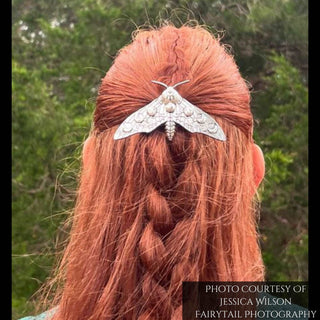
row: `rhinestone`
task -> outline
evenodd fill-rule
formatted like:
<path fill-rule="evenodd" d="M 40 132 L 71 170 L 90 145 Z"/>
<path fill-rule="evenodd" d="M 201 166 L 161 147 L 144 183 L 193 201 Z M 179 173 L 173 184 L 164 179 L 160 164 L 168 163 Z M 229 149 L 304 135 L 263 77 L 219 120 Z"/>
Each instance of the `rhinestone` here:
<path fill-rule="evenodd" d="M 211 133 L 216 133 L 218 129 L 218 127 L 216 123 L 212 124 L 211 123 L 208 127 L 208 131 Z"/>
<path fill-rule="evenodd" d="M 205 116 L 204 118 L 203 114 L 198 114 L 196 121 L 199 123 L 203 124 L 205 121 Z"/>

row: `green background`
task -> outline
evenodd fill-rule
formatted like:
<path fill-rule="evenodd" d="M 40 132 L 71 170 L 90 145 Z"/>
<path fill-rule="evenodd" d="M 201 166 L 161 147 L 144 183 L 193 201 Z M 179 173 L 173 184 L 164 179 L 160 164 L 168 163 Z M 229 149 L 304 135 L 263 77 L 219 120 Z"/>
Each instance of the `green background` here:
<path fill-rule="evenodd" d="M 13 136 L 12 151 L 13 155 L 12 240 L 12 287 L 13 319 L 33 313 L 36 299 L 32 296 L 50 274 L 56 252 L 61 250 L 59 243 L 66 239 L 67 231 L 62 224 L 72 210 L 78 178 L 79 158 L 82 145 L 90 129 L 98 85 L 108 69 L 117 51 L 131 40 L 131 34 L 139 27 L 158 24 L 167 19 L 179 26 L 190 20 L 195 20 L 202 24 L 206 24 L 215 35 L 223 36 L 222 42 L 226 44 L 238 63 L 242 75 L 252 86 L 252 109 L 255 119 L 255 139 L 265 153 L 266 167 L 266 177 L 259 191 L 262 202 L 259 226 L 263 256 L 267 271 L 267 279 L 274 281 L 308 280 L 308 113 L 308 59 L 307 55 L 308 37 L 308 2 L 304 0 L 177 1 L 99 0 L 13 0 L 12 5 L 12 130 Z"/>

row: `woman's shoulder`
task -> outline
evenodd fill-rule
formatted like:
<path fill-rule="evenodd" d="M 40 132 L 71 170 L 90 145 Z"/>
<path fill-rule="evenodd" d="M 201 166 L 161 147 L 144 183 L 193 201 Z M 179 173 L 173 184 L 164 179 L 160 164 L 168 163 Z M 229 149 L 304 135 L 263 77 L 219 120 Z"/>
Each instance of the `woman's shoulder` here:
<path fill-rule="evenodd" d="M 20 320 L 50 320 L 52 317 L 56 309 L 57 308 L 53 308 L 36 316 L 29 316 L 19 319 Z"/>

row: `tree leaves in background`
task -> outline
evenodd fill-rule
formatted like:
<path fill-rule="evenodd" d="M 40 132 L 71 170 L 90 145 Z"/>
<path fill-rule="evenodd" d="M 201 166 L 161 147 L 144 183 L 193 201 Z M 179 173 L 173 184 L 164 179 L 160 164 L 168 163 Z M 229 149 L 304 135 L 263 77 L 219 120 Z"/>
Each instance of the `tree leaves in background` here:
<path fill-rule="evenodd" d="M 308 280 L 308 267 L 307 262 L 308 246 L 308 235 L 307 231 L 308 215 L 308 91 L 299 71 L 294 67 L 282 56 L 274 54 L 268 59 L 272 65 L 272 74 L 264 78 L 265 84 L 264 91 L 256 94 L 256 104 L 266 109 L 261 111 L 260 122 L 256 137 L 265 153 L 266 165 L 267 170 L 262 198 L 261 228 L 263 233 L 262 242 L 265 262 L 267 266 L 269 279 L 282 281 L 287 280 Z"/>

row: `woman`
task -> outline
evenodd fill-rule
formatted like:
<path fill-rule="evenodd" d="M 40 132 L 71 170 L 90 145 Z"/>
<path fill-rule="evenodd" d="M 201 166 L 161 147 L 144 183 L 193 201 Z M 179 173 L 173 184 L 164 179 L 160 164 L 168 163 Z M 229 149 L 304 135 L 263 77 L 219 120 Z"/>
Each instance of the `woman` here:
<path fill-rule="evenodd" d="M 59 268 L 56 281 L 60 284 L 52 304 L 55 308 L 47 318 L 75 320 L 84 319 L 181 319 L 181 308 L 182 281 L 264 281 L 264 271 L 256 228 L 255 192 L 264 175 L 264 162 L 262 152 L 253 142 L 253 119 L 250 109 L 250 97 L 248 89 L 233 59 L 218 40 L 202 27 L 175 27 L 168 25 L 157 29 L 138 32 L 131 44 L 121 49 L 112 66 L 102 81 L 97 99 L 93 128 L 84 146 L 81 177 L 70 240 Z"/>

